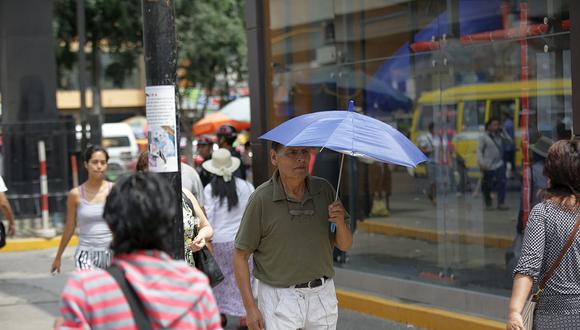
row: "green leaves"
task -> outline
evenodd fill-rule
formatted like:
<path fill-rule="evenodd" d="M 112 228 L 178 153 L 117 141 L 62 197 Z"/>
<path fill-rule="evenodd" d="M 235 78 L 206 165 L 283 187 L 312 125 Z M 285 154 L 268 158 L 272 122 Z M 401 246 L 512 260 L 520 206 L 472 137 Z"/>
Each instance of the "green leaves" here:
<path fill-rule="evenodd" d="M 244 77 L 246 72 L 246 43 L 244 19 L 244 0 L 175 0 L 176 15 L 175 19 L 178 54 L 178 64 L 184 73 L 178 78 L 186 81 L 188 85 L 199 85 L 211 89 L 217 85 L 227 88 L 227 76 Z M 133 0 L 85 0 L 86 40 L 88 48 L 98 47 L 100 53 L 107 56 L 103 69 L 105 75 L 115 87 L 123 87 L 127 77 L 137 67 L 138 57 L 142 52 L 142 14 L 141 1 Z M 54 33 L 57 40 L 57 59 L 60 76 L 60 88 L 66 87 L 66 80 L 61 78 L 66 70 L 71 70 L 77 60 L 76 47 L 70 47 L 78 42 L 76 18 L 76 0 L 55 0 Z"/>

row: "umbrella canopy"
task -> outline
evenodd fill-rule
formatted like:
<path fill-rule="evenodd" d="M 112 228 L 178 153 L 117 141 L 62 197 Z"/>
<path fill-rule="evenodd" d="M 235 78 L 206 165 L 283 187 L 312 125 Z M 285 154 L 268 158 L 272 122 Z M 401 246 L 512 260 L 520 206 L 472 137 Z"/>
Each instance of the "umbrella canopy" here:
<path fill-rule="evenodd" d="M 427 160 L 426 156 L 405 136 L 397 130 L 389 125 L 371 117 L 353 112 L 354 101 L 349 103 L 349 111 L 339 110 L 316 112 L 296 117 L 283 123 L 260 137 L 260 138 L 277 142 L 287 146 L 297 146 L 320 147 L 326 148 L 352 156 L 370 158 L 377 161 L 410 167 L 415 167 L 420 163 Z"/>
<path fill-rule="evenodd" d="M 239 131 L 250 128 L 250 97 L 241 97 L 225 105 L 221 110 L 206 117 L 196 123 L 193 127 L 193 135 L 214 134 L 221 125 L 230 125 L 234 127 Z"/>

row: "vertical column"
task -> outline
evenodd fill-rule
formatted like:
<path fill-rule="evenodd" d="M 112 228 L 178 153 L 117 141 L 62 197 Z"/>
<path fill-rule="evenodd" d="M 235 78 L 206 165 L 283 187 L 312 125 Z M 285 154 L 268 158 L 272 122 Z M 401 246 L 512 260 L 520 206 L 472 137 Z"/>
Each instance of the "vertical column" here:
<path fill-rule="evenodd" d="M 248 53 L 248 65 L 251 106 L 252 138 L 251 144 L 254 155 L 252 167 L 254 184 L 257 186 L 269 179 L 269 160 L 268 147 L 266 141 L 262 140 L 256 140 L 256 138 L 268 130 L 267 116 L 268 111 L 267 90 L 266 69 L 268 65 L 266 57 L 264 29 L 264 18 L 267 14 L 265 9 L 263 0 L 247 0 L 245 5 L 246 9 L 246 29 Z"/>
<path fill-rule="evenodd" d="M 571 22 L 570 29 L 571 67 L 572 85 L 572 105 L 573 111 L 572 115 L 573 123 L 573 133 L 577 138 L 580 137 L 580 1 L 569 1 L 570 24 Z"/>
<path fill-rule="evenodd" d="M 179 120 L 176 108 L 175 86 L 176 80 L 176 64 L 177 60 L 176 49 L 174 0 L 159 1 L 143 0 L 143 25 L 146 83 L 146 108 L 150 139 L 149 152 L 149 170 L 159 173 L 171 183 L 177 197 L 173 206 L 177 209 L 176 216 L 172 223 L 172 232 L 168 239 L 172 248 L 171 253 L 172 257 L 178 259 L 184 259 L 184 240 L 182 211 L 180 163 L 179 158 Z"/>

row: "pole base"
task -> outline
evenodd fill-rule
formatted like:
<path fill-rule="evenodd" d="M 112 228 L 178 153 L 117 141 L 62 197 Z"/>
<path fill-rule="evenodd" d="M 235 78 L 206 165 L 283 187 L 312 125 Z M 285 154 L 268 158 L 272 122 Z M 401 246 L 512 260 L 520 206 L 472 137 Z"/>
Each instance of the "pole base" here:
<path fill-rule="evenodd" d="M 56 236 L 56 231 L 54 228 L 50 228 L 48 229 L 40 229 L 34 230 L 34 234 L 39 237 L 50 239 Z"/>

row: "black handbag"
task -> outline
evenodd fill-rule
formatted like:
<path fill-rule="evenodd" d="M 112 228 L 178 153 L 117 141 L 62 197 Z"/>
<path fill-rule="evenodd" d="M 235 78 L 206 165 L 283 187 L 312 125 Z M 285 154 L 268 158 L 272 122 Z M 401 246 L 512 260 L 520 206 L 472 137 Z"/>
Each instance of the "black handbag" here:
<path fill-rule="evenodd" d="M 3 248 L 6 244 L 6 230 L 4 225 L 1 220 L 0 223 L 0 248 Z"/>
<path fill-rule="evenodd" d="M 212 254 L 206 245 L 202 249 L 193 253 L 193 256 L 196 268 L 203 272 L 208 278 L 210 283 L 210 287 L 214 287 L 221 283 L 224 279 L 224 276 L 219 266 L 215 260 Z"/>
<path fill-rule="evenodd" d="M 224 276 L 218 264 L 210 251 L 207 246 L 207 242 L 206 245 L 202 249 L 193 253 L 193 258 L 196 268 L 204 273 L 208 277 L 211 287 L 214 287 L 221 283 L 224 279 Z M 191 209 L 194 213 L 195 212 L 191 201 L 185 194 L 183 199 Z M 196 224 L 193 229 L 193 234 L 192 238 L 195 238 L 198 234 L 198 229 Z"/>

